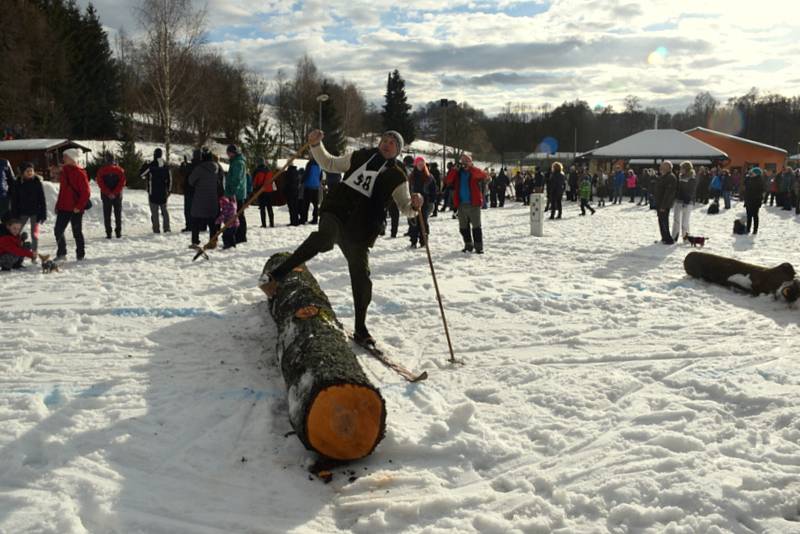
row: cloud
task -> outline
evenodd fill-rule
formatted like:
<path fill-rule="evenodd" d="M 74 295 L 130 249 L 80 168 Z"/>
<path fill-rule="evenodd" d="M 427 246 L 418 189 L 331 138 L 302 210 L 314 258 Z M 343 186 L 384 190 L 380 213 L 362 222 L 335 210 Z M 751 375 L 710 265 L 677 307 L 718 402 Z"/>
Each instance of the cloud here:
<path fill-rule="evenodd" d="M 796 65 L 800 21 L 785 15 L 796 12 L 796 0 L 760 0 L 756 10 L 750 2 L 679 0 L 473 0 L 408 0 L 401 4 L 383 4 L 368 0 L 208 0 L 211 45 L 231 57 L 237 57 L 271 80 L 279 68 L 289 72 L 303 53 L 311 55 L 322 73 L 337 79 L 346 78 L 358 84 L 369 100 L 379 103 L 385 90 L 386 72 L 397 68 L 408 81 L 409 100 L 416 105 L 446 96 L 496 113 L 507 102 L 557 105 L 566 100 L 581 99 L 620 107 L 627 94 L 639 95 L 644 106 L 684 109 L 699 90 L 709 90 L 721 101 L 744 92 L 743 79 L 769 79 L 770 90 L 792 95 L 800 93 L 800 84 L 791 66 Z M 104 24 L 112 28 L 136 26 L 128 8 L 120 9 L 116 0 L 93 0 Z"/>
<path fill-rule="evenodd" d="M 555 84 L 564 79 L 562 76 L 546 73 L 527 73 L 509 72 L 494 72 L 477 76 L 467 76 L 461 75 L 445 76 L 442 81 L 444 86 L 448 86 L 455 85 L 469 87 L 483 87 L 489 85 L 504 87 L 509 86 L 522 85 L 522 86 Z"/>

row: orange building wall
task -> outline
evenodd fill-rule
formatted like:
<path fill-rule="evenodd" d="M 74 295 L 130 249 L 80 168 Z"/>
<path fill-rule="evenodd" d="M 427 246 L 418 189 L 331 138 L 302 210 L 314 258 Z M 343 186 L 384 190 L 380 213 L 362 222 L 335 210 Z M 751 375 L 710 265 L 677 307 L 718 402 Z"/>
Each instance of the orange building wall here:
<path fill-rule="evenodd" d="M 730 160 L 722 166 L 726 168 L 745 168 L 757 165 L 762 168 L 780 170 L 785 168 L 788 156 L 784 153 L 728 138 L 716 135 L 712 133 L 699 130 L 686 133 L 728 154 Z"/>

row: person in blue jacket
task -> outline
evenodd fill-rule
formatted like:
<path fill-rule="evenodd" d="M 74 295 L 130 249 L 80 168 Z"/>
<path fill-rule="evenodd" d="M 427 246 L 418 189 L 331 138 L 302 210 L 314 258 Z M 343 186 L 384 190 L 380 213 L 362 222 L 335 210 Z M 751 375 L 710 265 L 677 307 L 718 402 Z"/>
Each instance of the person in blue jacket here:
<path fill-rule="evenodd" d="M 614 175 L 613 182 L 613 198 L 612 204 L 621 204 L 622 202 L 623 191 L 625 186 L 626 179 L 626 175 L 622 168 L 618 166 Z"/>
<path fill-rule="evenodd" d="M 318 163 L 312 157 L 306 166 L 303 178 L 303 204 L 301 208 L 301 223 L 304 224 L 308 222 L 308 209 L 313 204 L 313 210 L 311 224 L 318 224 L 318 208 L 319 192 L 321 181 L 321 169 Z"/>

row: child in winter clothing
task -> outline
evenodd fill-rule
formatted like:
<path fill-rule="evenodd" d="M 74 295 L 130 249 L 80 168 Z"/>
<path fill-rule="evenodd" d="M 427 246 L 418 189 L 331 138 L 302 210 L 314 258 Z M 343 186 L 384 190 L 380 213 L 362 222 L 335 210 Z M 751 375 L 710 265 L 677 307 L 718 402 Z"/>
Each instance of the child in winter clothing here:
<path fill-rule="evenodd" d="M 219 200 L 220 213 L 216 220 L 216 224 L 221 226 L 225 224 L 229 221 L 233 221 L 231 225 L 223 231 L 223 249 L 225 249 L 236 246 L 236 233 L 240 223 L 239 219 L 236 215 L 238 209 L 235 197 L 230 197 L 222 196 Z"/>
<path fill-rule="evenodd" d="M 21 268 L 25 257 L 33 259 L 35 255 L 30 249 L 30 245 L 23 242 L 24 233 L 21 237 L 22 221 L 13 217 L 8 217 L 0 227 L 0 268 L 4 271 Z"/>
<path fill-rule="evenodd" d="M 591 178 L 588 174 L 585 173 L 580 183 L 579 190 L 580 200 L 581 216 L 585 216 L 587 208 L 593 216 L 596 212 L 589 204 L 592 189 Z"/>
<path fill-rule="evenodd" d="M 629 169 L 627 174 L 626 181 L 626 187 L 630 196 L 630 203 L 635 203 L 635 194 L 636 194 L 638 178 L 632 169 Z"/>
<path fill-rule="evenodd" d="M 257 167 L 254 172 L 253 187 L 255 192 L 261 191 L 258 198 L 258 202 L 262 228 L 266 228 L 267 212 L 269 217 L 269 226 L 274 228 L 274 218 L 273 205 L 276 188 L 273 179 L 273 173 L 268 167 L 264 158 L 259 158 Z"/>
<path fill-rule="evenodd" d="M 40 224 L 46 220 L 47 214 L 46 203 L 42 183 L 42 178 L 35 174 L 33 163 L 25 162 L 21 167 L 22 174 L 14 189 L 11 203 L 13 216 L 21 221 L 23 229 L 28 222 L 30 223 L 31 245 L 35 260 L 35 254 L 38 249 L 38 243 Z"/>

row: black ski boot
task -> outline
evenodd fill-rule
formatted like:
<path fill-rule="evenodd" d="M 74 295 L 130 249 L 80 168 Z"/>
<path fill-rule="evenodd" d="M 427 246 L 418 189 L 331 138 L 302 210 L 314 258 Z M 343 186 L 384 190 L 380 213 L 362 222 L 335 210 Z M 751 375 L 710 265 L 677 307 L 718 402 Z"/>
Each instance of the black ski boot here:
<path fill-rule="evenodd" d="M 483 254 L 484 250 L 483 249 L 482 228 L 473 228 L 472 233 L 473 238 L 474 242 L 475 252 L 478 254 Z"/>
<path fill-rule="evenodd" d="M 353 339 L 355 343 L 363 347 L 372 349 L 376 348 L 376 341 L 371 335 L 365 327 L 356 329 L 353 334 Z"/>
<path fill-rule="evenodd" d="M 473 251 L 473 246 L 472 239 L 470 234 L 469 229 L 461 229 L 460 232 L 464 241 L 464 247 L 461 251 L 465 253 Z"/>

